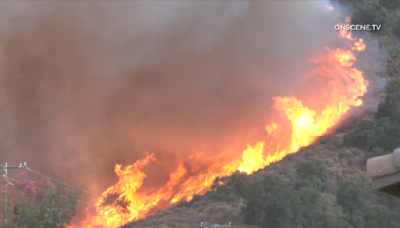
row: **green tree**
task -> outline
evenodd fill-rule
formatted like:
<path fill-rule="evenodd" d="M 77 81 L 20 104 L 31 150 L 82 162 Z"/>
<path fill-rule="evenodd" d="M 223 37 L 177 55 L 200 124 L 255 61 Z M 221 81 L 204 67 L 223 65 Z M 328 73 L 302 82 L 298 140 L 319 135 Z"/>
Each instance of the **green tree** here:
<path fill-rule="evenodd" d="M 383 148 L 379 147 L 374 147 L 369 153 L 368 151 L 365 157 L 365 164 L 366 162 L 369 158 L 370 158 L 378 156 L 382 156 L 391 153 L 389 152 L 384 150 Z"/>
<path fill-rule="evenodd" d="M 253 194 L 245 195 L 246 205 L 242 209 L 242 214 L 244 217 L 245 223 L 251 225 L 256 225 L 262 228 L 294 227 L 300 225 L 304 227 L 311 227 L 315 222 L 315 214 L 319 209 L 320 192 L 312 188 L 303 187 L 298 190 L 293 189 L 292 185 L 278 177 L 274 176 L 266 176 L 262 184 L 258 184 L 254 186 Z"/>
<path fill-rule="evenodd" d="M 78 189 L 65 197 L 60 198 L 60 194 L 66 194 L 60 189 L 47 180 L 41 183 L 42 184 L 25 181 L 23 185 L 19 186 L 21 193 L 16 201 L 17 203 L 13 210 L 15 215 L 14 224 L 21 228 L 62 228 L 69 224 L 73 215 L 75 214 L 75 207 L 80 193 Z M 36 192 L 37 189 L 42 189 L 43 193 Z M 36 187 L 38 185 L 41 187 Z"/>
<path fill-rule="evenodd" d="M 346 218 L 342 213 L 338 214 L 333 213 L 329 211 L 325 211 L 327 212 L 317 212 L 315 215 L 315 224 L 311 227 L 314 228 L 339 228 L 337 227 L 344 228 L 352 228 L 354 227 L 345 220 Z"/>
<path fill-rule="evenodd" d="M 241 173 L 239 175 L 233 176 L 229 182 L 230 185 L 234 186 L 234 187 L 239 195 L 244 198 L 247 198 L 258 193 L 256 192 L 263 188 L 261 187 L 264 183 L 264 179 L 262 176 L 258 175 L 249 175 Z"/>
<path fill-rule="evenodd" d="M 382 205 L 373 205 L 365 208 L 364 213 L 365 228 L 378 228 L 389 227 L 390 223 L 391 223 L 390 218 L 392 212 L 391 212 L 390 208 L 387 207 Z"/>
<path fill-rule="evenodd" d="M 337 201 L 338 203 L 342 208 L 345 212 L 351 212 L 355 211 L 364 207 L 365 203 L 363 196 L 363 189 L 361 185 L 357 182 L 355 180 L 347 179 L 344 183 L 339 186 L 337 192 Z"/>
<path fill-rule="evenodd" d="M 257 194 L 249 195 L 245 198 L 246 202 L 246 206 L 243 207 L 241 212 L 244 217 L 245 223 L 251 225 L 256 225 L 262 228 L 270 228 L 287 227 L 291 225 L 296 217 L 297 212 L 295 209 L 297 205 L 300 205 L 300 197 L 294 191 L 291 185 L 282 179 L 275 176 L 266 176 L 263 185 L 258 185 L 256 190 Z"/>
<path fill-rule="evenodd" d="M 379 104 L 377 112 L 375 116 L 375 120 L 365 120 L 361 122 L 353 132 L 348 134 L 344 139 L 344 145 L 357 147 L 365 150 L 369 152 L 368 156 L 377 156 L 382 155 L 386 152 L 390 152 L 394 149 L 400 146 L 400 95 L 389 94 L 385 99 L 385 101 Z M 390 84 L 391 86 L 387 88 L 394 91 L 399 89 L 400 81 L 392 79 Z"/>
<path fill-rule="evenodd" d="M 316 158 L 312 158 L 312 159 L 304 162 L 300 164 L 297 168 L 297 173 L 300 177 L 300 181 L 296 184 L 295 188 L 298 189 L 302 187 L 307 187 L 315 189 L 319 191 L 320 192 L 325 192 L 326 190 L 326 186 L 321 181 L 325 182 L 329 177 L 329 173 L 327 167 L 325 163 L 322 159 Z"/>
<path fill-rule="evenodd" d="M 397 77 L 389 80 L 386 89 L 387 93 L 392 94 L 400 94 L 400 78 L 397 78 Z M 400 30 L 399 28 L 399 33 L 398 37 L 400 37 Z M 399 74 L 399 72 L 396 72 L 392 74 Z M 398 71 L 397 67 L 393 69 L 396 69 Z"/>
<path fill-rule="evenodd" d="M 360 7 L 365 4 L 363 3 L 366 1 L 362 0 L 338 0 L 338 1 L 341 5 L 345 5 L 352 8 L 356 8 Z"/>
<path fill-rule="evenodd" d="M 345 228 L 354 228 L 346 220 L 346 215 L 343 214 L 341 207 L 337 204 L 335 196 L 328 193 L 323 193 L 325 194 L 321 194 L 319 202 L 320 206 L 319 205 L 319 210 L 315 212 L 314 217 L 314 223 L 312 228 L 338 228 L 336 227 Z"/>
<path fill-rule="evenodd" d="M 398 10 L 400 7 L 399 1 L 395 0 L 380 0 L 379 2 L 379 6 L 380 5 L 384 7 L 388 10 Z"/>
<path fill-rule="evenodd" d="M 322 159 L 316 158 L 311 158 L 313 159 L 304 162 L 300 164 L 297 168 L 297 173 L 304 178 L 309 179 L 313 179 L 318 178 L 322 180 L 320 181 L 326 181 L 329 177 L 329 173 L 327 167 L 325 163 Z"/>
<path fill-rule="evenodd" d="M 364 217 L 364 211 L 361 209 L 357 209 L 357 210 L 350 212 L 352 213 L 347 214 L 347 221 L 355 228 L 364 228 L 365 224 Z"/>
<path fill-rule="evenodd" d="M 210 191 L 208 195 L 211 200 L 214 201 L 232 202 L 235 202 L 239 200 L 239 196 L 236 191 L 234 187 L 230 185 L 222 185 L 218 187 L 217 186 L 216 191 Z"/>
<path fill-rule="evenodd" d="M 377 118 L 381 118 L 375 120 L 365 120 L 361 122 L 353 132 L 345 136 L 344 141 L 344 145 L 357 147 L 363 149 L 367 151 L 372 151 L 373 147 L 378 147 L 385 151 L 392 151 L 400 145 L 400 125 L 396 122 L 392 121 L 389 117 L 381 117 L 388 115 L 394 115 L 392 111 L 386 109 L 387 106 L 381 106 L 380 109 L 382 111 L 377 113 Z"/>
<path fill-rule="evenodd" d="M 395 123 L 400 123 L 400 96 L 396 95 L 388 95 L 385 99 L 385 101 L 379 104 L 377 112 L 375 116 L 378 120 L 379 119 L 387 117 L 392 121 L 397 122 Z"/>
<path fill-rule="evenodd" d="M 394 36 L 399 37 L 400 37 L 400 23 L 398 22 L 394 27 L 392 32 Z"/>
<path fill-rule="evenodd" d="M 376 146 L 377 142 L 377 127 L 375 121 L 369 120 L 363 120 L 352 133 L 347 134 L 344 138 L 344 145 L 349 146 L 357 147 L 361 149 L 368 150 L 372 149 L 372 147 Z"/>
<path fill-rule="evenodd" d="M 304 227 L 309 227 L 315 224 L 315 219 L 316 221 L 315 215 L 319 210 L 319 202 L 321 194 L 318 190 L 312 188 L 308 188 L 304 187 L 295 192 L 300 198 L 300 204 L 295 206 L 297 213 L 294 214 L 298 217 L 294 219 L 297 225 L 301 225 Z"/>
<path fill-rule="evenodd" d="M 343 184 L 338 187 L 337 194 L 337 200 L 338 204 L 342 207 L 343 211 L 347 216 L 347 220 L 354 228 L 358 228 L 358 227 L 362 228 L 364 226 L 363 213 L 363 209 L 365 205 L 365 201 L 363 195 L 363 189 L 361 185 L 357 182 L 348 178 Z"/>
<path fill-rule="evenodd" d="M 355 12 L 352 18 L 351 19 L 351 23 L 354 24 L 375 24 L 382 25 L 381 30 L 378 34 L 385 34 L 386 32 L 386 24 L 388 21 L 389 16 L 387 10 L 383 7 L 379 5 L 375 4 L 370 4 L 368 5 L 359 7 Z"/>
<path fill-rule="evenodd" d="M 400 205 L 399 205 L 393 209 L 390 214 L 389 219 L 391 222 L 388 227 L 392 228 L 399 227 L 400 225 Z"/>

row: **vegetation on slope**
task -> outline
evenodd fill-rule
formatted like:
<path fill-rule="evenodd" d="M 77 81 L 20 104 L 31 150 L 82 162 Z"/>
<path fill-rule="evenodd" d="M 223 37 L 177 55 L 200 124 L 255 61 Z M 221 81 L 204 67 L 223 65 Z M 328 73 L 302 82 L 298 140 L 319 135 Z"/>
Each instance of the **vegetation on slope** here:
<path fill-rule="evenodd" d="M 144 220 L 130 224 L 125 227 L 197 227 L 192 223 L 199 220 L 222 224 L 229 220 L 234 222 L 234 227 L 287 228 L 291 227 L 302 228 L 388 228 L 400 227 L 400 200 L 374 191 L 370 187 L 370 182 L 365 172 L 365 162 L 368 158 L 391 153 L 395 148 L 400 147 L 400 57 L 400 5 L 396 1 L 382 0 L 375 4 L 366 4 L 366 1 L 351 1 L 341 0 L 341 4 L 349 4 L 353 8 L 352 23 L 361 24 L 381 24 L 383 29 L 372 34 L 387 53 L 384 77 L 387 79 L 386 98 L 379 105 L 373 116 L 360 121 L 348 131 L 343 129 L 333 136 L 322 137 L 317 143 L 301 150 L 296 154 L 291 155 L 253 175 L 237 173 L 229 177 L 217 178 L 212 190 L 203 196 L 197 196 L 189 203 L 183 203 L 177 207 L 157 214 Z"/>

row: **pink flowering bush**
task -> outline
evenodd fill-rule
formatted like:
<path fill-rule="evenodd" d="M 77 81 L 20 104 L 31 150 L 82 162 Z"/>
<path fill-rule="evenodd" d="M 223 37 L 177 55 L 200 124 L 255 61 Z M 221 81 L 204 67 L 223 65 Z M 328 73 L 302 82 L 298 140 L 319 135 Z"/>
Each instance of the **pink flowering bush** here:
<path fill-rule="evenodd" d="M 14 219 L 11 219 L 12 223 L 17 227 L 32 228 L 64 228 L 69 224 L 76 211 L 76 206 L 80 193 L 81 192 L 77 189 L 71 192 L 61 188 L 53 183 L 49 180 L 39 181 L 28 181 L 26 173 L 21 173 L 18 177 L 25 179 L 18 185 L 19 193 L 16 197 L 15 204 L 13 208 Z"/>

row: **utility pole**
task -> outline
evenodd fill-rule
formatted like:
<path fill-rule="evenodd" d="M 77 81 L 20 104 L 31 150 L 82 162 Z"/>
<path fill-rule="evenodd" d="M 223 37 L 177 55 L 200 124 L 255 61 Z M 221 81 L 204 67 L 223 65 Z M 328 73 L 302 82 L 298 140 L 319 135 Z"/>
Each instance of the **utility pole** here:
<path fill-rule="evenodd" d="M 7 176 L 8 169 L 27 169 L 27 166 L 25 161 L 24 163 L 22 163 L 18 166 L 8 166 L 6 162 L 3 167 L 0 167 L 4 172 L 3 177 L 5 184 L 4 199 L 5 215 L 3 219 L 4 226 L 5 228 L 8 224 L 8 215 L 7 217 L 8 209 L 8 201 L 7 203 L 8 197 L 8 185 L 12 186 L 13 184 L 9 182 L 8 183 Z"/>

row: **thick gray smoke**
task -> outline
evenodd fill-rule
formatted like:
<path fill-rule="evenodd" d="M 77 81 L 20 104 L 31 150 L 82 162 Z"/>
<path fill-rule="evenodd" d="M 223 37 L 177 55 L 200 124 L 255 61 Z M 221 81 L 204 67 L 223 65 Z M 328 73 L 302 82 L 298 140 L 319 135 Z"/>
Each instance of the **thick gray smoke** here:
<path fill-rule="evenodd" d="M 161 162 L 157 168 L 149 170 L 149 181 L 154 180 L 154 184 L 166 179 L 181 159 L 187 157 L 193 149 L 207 144 L 207 152 L 211 154 L 222 149 L 233 142 L 239 133 L 245 136 L 253 130 L 254 125 L 263 128 L 271 115 L 272 97 L 290 95 L 307 69 L 307 60 L 312 54 L 326 46 L 334 47 L 338 45 L 337 33 L 332 27 L 339 20 L 338 13 L 326 10 L 324 1 L 220 1 L 138 1 L 106 2 L 102 1 L 68 2 L 20 2 L 2 1 L 0 5 L 0 47 L 1 51 L 0 80 L 0 135 L 1 149 L 0 160 L 15 164 L 25 160 L 32 168 L 82 186 L 100 192 L 115 182 L 116 178 L 113 173 L 115 163 L 130 164 L 143 157 L 146 152 L 153 153 Z M 309 86 L 302 92 L 311 93 Z"/>

